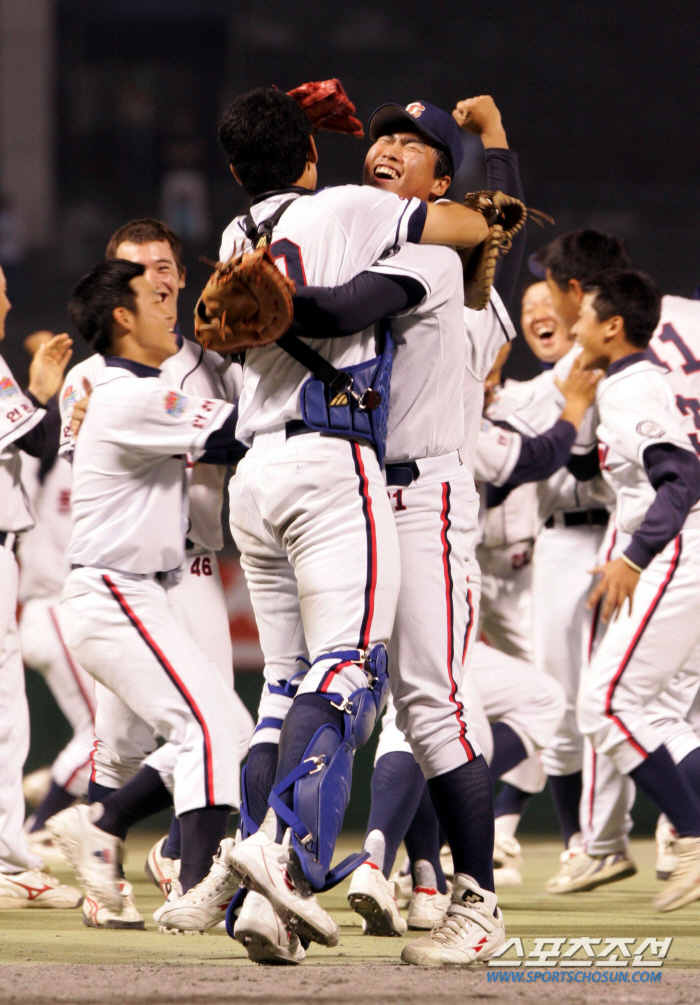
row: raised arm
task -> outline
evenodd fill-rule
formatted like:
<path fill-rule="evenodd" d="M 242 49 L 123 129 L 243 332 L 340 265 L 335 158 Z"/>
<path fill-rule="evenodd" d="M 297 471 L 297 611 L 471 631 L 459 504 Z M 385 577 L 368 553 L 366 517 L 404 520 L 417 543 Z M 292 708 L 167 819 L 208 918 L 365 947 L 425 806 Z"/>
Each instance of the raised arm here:
<path fill-rule="evenodd" d="M 488 237 L 488 226 L 484 217 L 481 213 L 456 203 L 441 202 L 429 204 L 420 243 L 446 245 L 461 248 L 474 247 L 482 243 Z"/>

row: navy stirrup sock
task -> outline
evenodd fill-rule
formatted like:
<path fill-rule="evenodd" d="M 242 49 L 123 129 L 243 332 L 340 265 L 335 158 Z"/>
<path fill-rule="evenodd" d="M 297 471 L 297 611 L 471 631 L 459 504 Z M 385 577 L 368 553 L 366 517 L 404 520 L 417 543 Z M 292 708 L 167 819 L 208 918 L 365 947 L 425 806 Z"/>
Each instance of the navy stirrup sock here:
<path fill-rule="evenodd" d="M 437 816 L 431 800 L 428 781 L 424 783 L 419 805 L 404 839 L 408 855 L 413 869 L 414 864 L 421 860 L 429 862 L 433 868 L 436 880 L 436 887 L 441 894 L 447 894 L 447 882 L 440 863 L 441 831 Z"/>
<path fill-rule="evenodd" d="M 181 858 L 181 831 L 179 819 L 176 815 L 173 815 L 168 835 L 164 843 L 161 848 L 161 854 L 165 857 L 176 860 Z"/>
<path fill-rule="evenodd" d="M 694 748 L 677 766 L 682 777 L 698 798 L 700 798 L 700 748 Z"/>
<path fill-rule="evenodd" d="M 65 788 L 58 786 L 53 780 L 49 791 L 36 810 L 34 816 L 34 821 L 30 832 L 32 833 L 44 828 L 47 820 L 51 817 L 72 805 L 78 797 L 71 795 Z"/>
<path fill-rule="evenodd" d="M 634 781 L 669 819 L 680 837 L 700 837 L 700 804 L 696 795 L 686 781 L 682 772 L 677 768 L 666 747 L 662 744 L 634 769 L 628 773 Z"/>
<path fill-rule="evenodd" d="M 246 765 L 245 780 L 246 802 L 249 815 L 258 826 L 262 824 L 268 809 L 268 799 L 275 781 L 278 763 L 278 745 L 273 743 L 260 743 L 251 747 Z"/>
<path fill-rule="evenodd" d="M 204 879 L 210 871 L 213 858 L 226 835 L 230 813 L 230 806 L 210 806 L 182 813 L 179 818 L 182 837 L 182 853 L 179 879 L 184 893 Z"/>
<path fill-rule="evenodd" d="M 559 776 L 547 776 L 561 830 L 564 846 L 568 847 L 570 838 L 581 831 L 579 811 L 582 789 L 582 772 L 578 771 L 567 775 Z"/>
<path fill-rule="evenodd" d="M 507 724 L 503 722 L 496 722 L 490 725 L 494 742 L 494 751 L 490 766 L 491 775 L 494 780 L 499 778 L 527 758 L 528 753 L 519 735 Z"/>
<path fill-rule="evenodd" d="M 380 758 L 375 765 L 371 783 L 371 805 L 367 834 L 378 829 L 384 837 L 384 856 L 382 871 L 388 880 L 398 849 L 410 825 L 420 801 L 425 782 L 422 771 L 412 754 L 402 751 L 388 753 Z"/>
<path fill-rule="evenodd" d="M 494 812 L 495 818 L 506 815 L 515 814 L 522 816 L 528 804 L 532 797 L 532 794 L 524 791 L 508 783 L 503 783 L 501 790 L 495 798 L 494 803 Z"/>
<path fill-rule="evenodd" d="M 96 802 L 104 802 L 108 797 L 115 793 L 119 789 L 104 786 L 94 781 L 90 780 L 88 784 L 87 801 L 89 805 Z"/>
<path fill-rule="evenodd" d="M 112 792 L 103 803 L 104 811 L 99 820 L 95 822 L 99 828 L 124 840 L 128 830 L 132 825 L 154 814 L 172 806 L 172 798 L 157 771 L 148 765 L 143 765 L 132 779 L 119 789 Z"/>
<path fill-rule="evenodd" d="M 453 770 L 428 780 L 430 795 L 441 826 L 447 837 L 453 857 L 455 874 L 460 873 L 469 875 L 485 890 L 494 892 L 493 867 L 494 827 L 492 780 L 488 765 L 483 755 L 479 756 Z"/>

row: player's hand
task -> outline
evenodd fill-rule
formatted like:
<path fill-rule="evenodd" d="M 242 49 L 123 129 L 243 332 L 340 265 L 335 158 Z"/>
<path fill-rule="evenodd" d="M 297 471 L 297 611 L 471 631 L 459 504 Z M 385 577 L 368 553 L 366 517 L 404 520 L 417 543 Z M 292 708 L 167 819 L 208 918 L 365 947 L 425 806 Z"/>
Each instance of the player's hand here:
<path fill-rule="evenodd" d="M 593 575 L 601 574 L 601 578 L 592 591 L 588 599 L 587 605 L 588 609 L 594 609 L 600 600 L 605 597 L 601 614 L 602 621 L 606 624 L 612 619 L 617 620 L 626 600 L 629 602 L 629 614 L 632 615 L 633 596 L 641 574 L 630 567 L 621 557 L 591 570 Z"/>
<path fill-rule="evenodd" d="M 453 117 L 460 127 L 480 137 L 485 148 L 493 147 L 508 148 L 508 144 L 506 134 L 502 124 L 500 112 L 491 95 L 478 95 L 458 102 L 452 113 Z"/>
<path fill-rule="evenodd" d="M 555 377 L 555 383 L 557 387 L 564 396 L 566 403 L 561 418 L 572 423 L 578 431 L 585 413 L 595 400 L 596 389 L 599 382 L 604 375 L 603 370 L 582 370 L 579 356 L 575 360 L 567 377 L 562 381 Z"/>
<path fill-rule="evenodd" d="M 61 386 L 65 369 L 72 355 L 72 340 L 69 335 L 64 333 L 56 335 L 48 341 L 39 346 L 32 360 L 29 371 L 29 390 L 43 406 L 57 393 Z"/>
<path fill-rule="evenodd" d="M 83 378 L 82 382 L 85 393 L 85 396 L 77 401 L 74 406 L 71 417 L 71 432 L 74 439 L 77 439 L 78 434 L 85 417 L 89 404 L 89 398 L 92 392 L 92 387 L 87 378 Z"/>

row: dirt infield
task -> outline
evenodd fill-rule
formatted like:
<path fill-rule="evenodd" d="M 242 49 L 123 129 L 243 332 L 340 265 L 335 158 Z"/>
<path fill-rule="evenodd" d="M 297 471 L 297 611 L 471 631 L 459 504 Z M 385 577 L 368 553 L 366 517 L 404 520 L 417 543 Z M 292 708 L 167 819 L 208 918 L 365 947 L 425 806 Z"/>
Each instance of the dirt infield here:
<path fill-rule="evenodd" d="M 342 928 L 341 942 L 334 951 L 312 945 L 305 964 L 297 968 L 259 968 L 248 961 L 242 948 L 220 931 L 199 938 L 158 934 L 150 915 L 160 902 L 159 893 L 141 872 L 151 837 L 137 834 L 128 844 L 127 876 L 134 884 L 138 906 L 146 918 L 147 932 L 96 931 L 82 926 L 80 911 L 0 911 L 0 1005 L 43 1005 L 69 1001 L 81 1005 L 185 1005 L 203 1003 L 323 1003 L 399 1003 L 403 1005 L 481 1001 L 492 1003 L 559 1000 L 567 1005 L 592 1002 L 700 1003 L 700 902 L 678 912 L 655 916 L 649 906 L 657 884 L 653 874 L 654 849 L 651 841 L 633 843 L 633 855 L 640 868 L 637 876 L 588 894 L 552 898 L 543 892 L 544 881 L 557 867 L 558 846 L 549 841 L 526 845 L 523 886 L 500 892 L 509 937 L 520 937 L 524 956 L 519 967 L 430 970 L 401 965 L 400 952 L 408 938 L 382 939 L 363 937 L 359 918 L 347 909 L 346 883 L 322 898 Z M 631 959 L 610 967 L 592 961 L 589 970 L 564 971 L 560 965 L 527 970 L 527 957 L 536 950 L 536 938 L 575 939 L 584 936 L 599 940 L 599 948 L 608 939 L 674 939 L 660 969 L 633 969 Z M 346 854 L 353 846 L 345 841 L 339 853 Z M 55 870 L 68 881 L 71 873 Z"/>

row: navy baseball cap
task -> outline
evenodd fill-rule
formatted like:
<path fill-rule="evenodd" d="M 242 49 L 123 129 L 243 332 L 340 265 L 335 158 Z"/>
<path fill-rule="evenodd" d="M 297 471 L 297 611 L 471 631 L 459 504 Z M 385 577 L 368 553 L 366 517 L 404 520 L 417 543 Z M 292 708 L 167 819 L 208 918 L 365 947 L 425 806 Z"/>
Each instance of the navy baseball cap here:
<path fill-rule="evenodd" d="M 370 117 L 368 130 L 370 137 L 374 142 L 380 136 L 405 131 L 422 133 L 434 143 L 450 153 L 455 174 L 461 163 L 464 152 L 458 125 L 450 114 L 426 101 L 413 101 L 406 106 L 390 103 L 379 106 Z"/>

